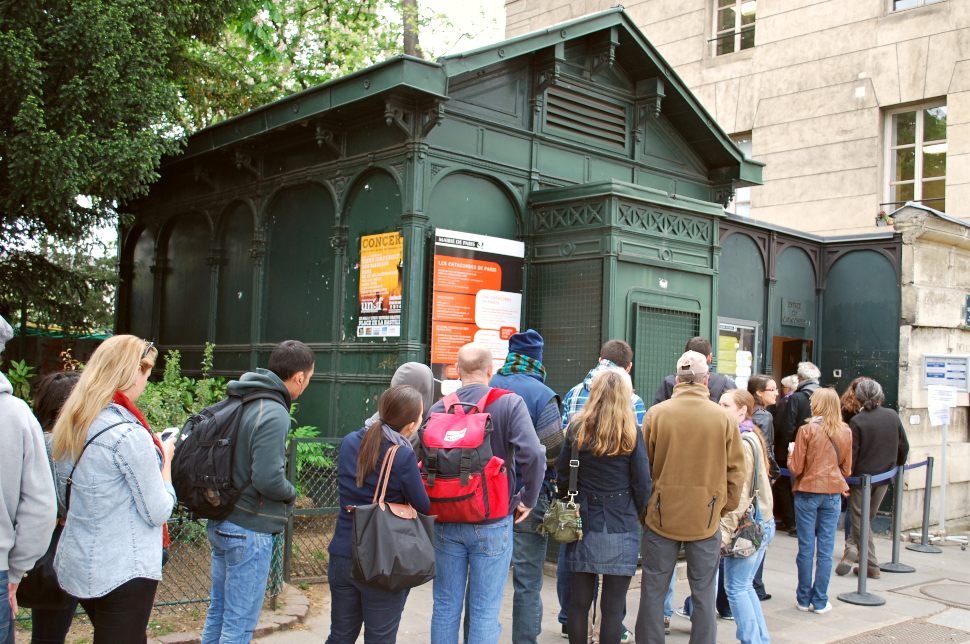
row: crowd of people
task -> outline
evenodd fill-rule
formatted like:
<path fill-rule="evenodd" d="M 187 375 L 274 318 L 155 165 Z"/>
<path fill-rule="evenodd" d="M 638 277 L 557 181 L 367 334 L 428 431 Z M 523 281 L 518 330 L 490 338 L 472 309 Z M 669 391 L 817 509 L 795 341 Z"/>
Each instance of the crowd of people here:
<path fill-rule="evenodd" d="M 757 643 L 771 640 L 760 605 L 771 597 L 761 580 L 765 556 L 778 530 L 798 536 L 796 607 L 819 615 L 833 610 L 828 595 L 838 516 L 847 509 L 851 525 L 835 574 L 880 574 L 870 533 L 867 562 L 858 562 L 861 521 L 873 519 L 887 486 L 874 486 L 869 517 L 861 517 L 862 491 L 847 478 L 880 473 L 905 462 L 909 447 L 898 415 L 886 407 L 879 382 L 858 377 L 842 396 L 819 384 L 819 370 L 810 362 L 799 363 L 795 377 L 750 376 L 744 389 L 713 370 L 710 341 L 693 337 L 647 407 L 632 386 L 633 349 L 622 339 L 608 340 L 586 377 L 561 397 L 546 385 L 543 336 L 531 329 L 511 335 L 506 362 L 496 371 L 489 348 L 471 342 L 457 352 L 460 389 L 437 401 L 431 369 L 410 362 L 398 367 L 373 416 L 343 439 L 336 464 L 340 511 L 329 550 L 328 574 L 332 596 L 330 644 L 350 644 L 363 632 L 366 642 L 395 642 L 409 590 L 382 590 L 355 579 L 353 509 L 378 497 L 432 515 L 442 500 L 430 494 L 441 452 L 424 437 L 430 419 L 462 405 L 489 415 L 487 453 L 501 466 L 503 490 L 486 490 L 484 519 L 435 522 L 431 640 L 434 644 L 493 643 L 500 640 L 499 613 L 510 566 L 513 580 L 512 642 L 536 642 L 541 629 L 543 568 L 550 537 L 539 527 L 550 506 L 567 495 L 578 504 L 583 537 L 560 546 L 557 587 L 562 635 L 572 644 L 586 644 L 595 630 L 601 644 L 662 641 L 671 628 L 676 560 L 684 555 L 691 595 L 677 612 L 691 620 L 691 643 L 715 642 L 718 617 L 735 620 L 738 641 Z M 0 457 L 0 644 L 12 643 L 17 585 L 47 548 L 56 525 L 60 534 L 54 563 L 59 583 L 72 601 L 57 610 L 34 610 L 32 642 L 64 642 L 79 603 L 92 621 L 95 642 L 143 642 L 169 541 L 165 525 L 177 502 L 171 474 L 176 437 L 160 440 L 136 405 L 158 356 L 152 342 L 121 334 L 100 344 L 81 374 L 51 374 L 36 385 L 32 412 L 0 373 L 0 420 L 5 448 Z M 266 366 L 229 383 L 230 394 L 246 397 L 233 450 L 232 483 L 241 493 L 227 517 L 207 522 L 212 555 L 211 601 L 202 636 L 203 644 L 250 642 L 266 590 L 273 535 L 282 531 L 297 492 L 284 474 L 290 403 L 304 393 L 314 371 L 314 352 L 302 342 L 288 340 L 275 347 Z M 628 589 L 640 566 L 642 578 L 633 633 L 626 612 Z M 10 326 L 0 318 L 0 344 L 11 338 Z M 378 474 L 388 453 L 389 468 Z"/>

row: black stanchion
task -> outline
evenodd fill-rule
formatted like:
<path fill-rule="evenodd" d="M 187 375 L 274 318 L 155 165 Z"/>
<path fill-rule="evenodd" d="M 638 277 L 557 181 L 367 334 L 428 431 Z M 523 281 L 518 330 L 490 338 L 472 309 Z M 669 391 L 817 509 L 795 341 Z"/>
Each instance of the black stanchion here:
<path fill-rule="evenodd" d="M 916 571 L 914 567 L 899 562 L 901 536 L 903 492 L 905 466 L 899 466 L 894 481 L 894 498 L 892 532 L 892 558 L 891 562 L 880 564 L 880 570 L 895 573 L 911 573 Z"/>
<path fill-rule="evenodd" d="M 862 476 L 862 488 L 863 493 L 859 540 L 858 583 L 856 592 L 844 593 L 838 595 L 839 600 L 850 604 L 866 606 L 880 606 L 886 603 L 885 599 L 866 591 L 868 572 L 868 544 L 870 528 L 869 519 L 872 475 L 866 474 Z"/>
<path fill-rule="evenodd" d="M 931 497 L 932 479 L 934 463 L 934 458 L 931 456 L 927 458 L 927 471 L 924 492 L 922 528 L 921 542 L 918 544 L 910 544 L 906 546 L 907 549 L 916 552 L 938 554 L 942 552 L 941 548 L 931 545 L 928 538 Z"/>

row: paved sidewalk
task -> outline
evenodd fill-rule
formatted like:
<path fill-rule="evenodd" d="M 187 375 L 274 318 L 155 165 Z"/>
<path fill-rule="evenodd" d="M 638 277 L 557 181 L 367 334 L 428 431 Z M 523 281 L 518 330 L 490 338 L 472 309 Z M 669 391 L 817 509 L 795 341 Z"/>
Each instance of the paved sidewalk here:
<path fill-rule="evenodd" d="M 840 577 L 833 575 L 829 590 L 834 610 L 825 615 L 798 612 L 795 607 L 794 592 L 796 580 L 795 559 L 797 540 L 782 533 L 776 537 L 767 552 L 764 579 L 772 600 L 762 603 L 773 642 L 780 643 L 844 642 L 848 644 L 865 644 L 869 642 L 917 642 L 921 644 L 970 642 L 970 551 L 961 551 L 958 546 L 944 546 L 942 554 L 921 554 L 902 549 L 901 561 L 917 568 L 916 573 L 902 574 L 882 573 L 881 579 L 868 581 L 868 590 L 885 599 L 887 604 L 879 607 L 864 607 L 847 604 L 836 599 L 838 594 L 856 590 L 856 576 Z M 431 583 L 411 591 L 397 640 L 410 644 L 430 642 Z M 329 605 L 324 605 L 297 629 L 268 636 L 258 641 L 298 644 L 324 642 L 329 632 Z M 544 644 L 562 644 L 556 615 L 558 611 L 554 577 L 546 576 L 542 592 L 544 607 L 543 631 L 538 640 Z M 512 591 L 510 581 L 506 588 L 501 616 L 503 627 L 502 642 L 510 642 L 511 602 Z M 672 619 L 672 633 L 667 639 L 672 642 L 688 642 L 690 623 L 675 615 Z M 628 627 L 633 628 L 640 594 L 637 576 L 628 595 Z M 718 642 L 736 642 L 734 622 L 718 620 Z M 888 540 L 877 539 L 876 550 L 885 561 L 889 559 L 891 545 Z M 687 580 L 679 579 L 674 604 L 681 603 L 688 592 Z M 841 554 L 841 538 L 836 551 Z"/>

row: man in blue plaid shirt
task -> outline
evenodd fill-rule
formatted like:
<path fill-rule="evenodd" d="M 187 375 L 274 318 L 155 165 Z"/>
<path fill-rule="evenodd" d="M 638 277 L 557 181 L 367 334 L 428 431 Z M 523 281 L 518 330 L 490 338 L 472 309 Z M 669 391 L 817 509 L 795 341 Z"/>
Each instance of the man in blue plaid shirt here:
<path fill-rule="evenodd" d="M 630 373 L 633 365 L 633 350 L 627 342 L 617 339 L 610 339 L 601 347 L 597 365 L 589 371 L 584 380 L 572 388 L 564 397 L 562 423 L 563 429 L 567 428 L 570 420 L 582 410 L 588 399 L 591 383 L 595 374 L 600 371 L 612 367 L 619 367 Z M 569 586 L 570 574 L 565 563 L 565 545 L 560 550 L 557 577 L 557 592 L 560 603 L 559 621 L 562 625 L 563 637 L 566 637 L 566 623 L 569 600 Z M 630 398 L 638 427 L 642 425 L 646 410 L 643 400 L 634 392 Z M 624 627 L 620 642 L 630 642 L 632 638 L 628 630 Z"/>

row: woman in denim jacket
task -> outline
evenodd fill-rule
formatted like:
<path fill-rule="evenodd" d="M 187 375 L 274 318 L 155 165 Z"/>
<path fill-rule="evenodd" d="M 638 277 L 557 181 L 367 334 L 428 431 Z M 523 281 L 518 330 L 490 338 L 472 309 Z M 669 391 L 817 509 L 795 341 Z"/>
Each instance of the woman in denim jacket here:
<path fill-rule="evenodd" d="M 143 392 L 158 352 L 151 343 L 130 335 L 119 335 L 104 341 L 94 353 L 55 423 L 52 449 L 61 501 L 65 501 L 66 483 L 75 465 L 65 525 L 54 561 L 61 587 L 79 600 L 94 625 L 94 642 L 143 642 L 162 567 L 163 529 L 176 501 L 169 470 L 175 437 L 161 444 L 134 403 Z"/>
<path fill-rule="evenodd" d="M 633 391 L 629 375 L 619 368 L 607 368 L 594 375 L 587 403 L 567 428 L 566 440 L 557 462 L 557 487 L 561 498 L 568 493 L 569 469 L 573 445 L 577 445 L 579 465 L 577 487 L 584 538 L 566 546 L 566 561 L 573 578 L 566 624 L 570 644 L 587 644 L 588 616 L 597 575 L 602 575 L 600 644 L 618 644 L 622 633 L 627 591 L 638 562 L 641 530 L 638 517 L 643 514 L 651 491 L 650 470 L 642 433 L 638 427 L 630 402 Z"/>

